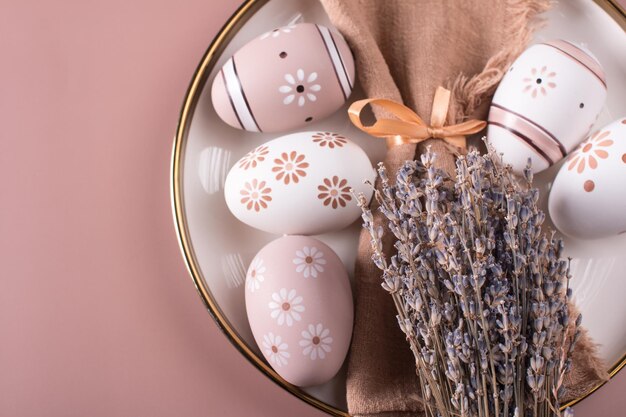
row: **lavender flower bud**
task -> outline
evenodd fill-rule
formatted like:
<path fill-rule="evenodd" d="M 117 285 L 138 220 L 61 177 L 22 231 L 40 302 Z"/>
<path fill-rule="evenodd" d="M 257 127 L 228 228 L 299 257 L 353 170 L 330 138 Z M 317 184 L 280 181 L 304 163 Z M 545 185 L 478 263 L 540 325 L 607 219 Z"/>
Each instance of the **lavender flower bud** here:
<path fill-rule="evenodd" d="M 437 326 L 440 324 L 442 315 L 441 314 L 439 307 L 435 304 L 431 304 L 431 313 L 430 311 L 431 317 L 431 326 Z"/>
<path fill-rule="evenodd" d="M 482 239 L 478 238 L 476 238 L 474 242 L 474 248 L 476 253 L 482 256 L 484 254 L 485 250 L 485 245 Z"/>
<path fill-rule="evenodd" d="M 448 362 L 447 368 L 446 375 L 449 379 L 457 383 L 460 377 L 460 374 L 457 368 L 450 362 Z"/>
<path fill-rule="evenodd" d="M 545 376 L 543 375 L 538 375 L 536 379 L 537 383 L 537 388 L 540 389 L 542 388 L 545 382 Z"/>
<path fill-rule="evenodd" d="M 530 359 L 530 366 L 532 370 L 536 373 L 538 373 L 542 372 L 545 362 L 543 357 L 538 355 L 536 355 Z"/>

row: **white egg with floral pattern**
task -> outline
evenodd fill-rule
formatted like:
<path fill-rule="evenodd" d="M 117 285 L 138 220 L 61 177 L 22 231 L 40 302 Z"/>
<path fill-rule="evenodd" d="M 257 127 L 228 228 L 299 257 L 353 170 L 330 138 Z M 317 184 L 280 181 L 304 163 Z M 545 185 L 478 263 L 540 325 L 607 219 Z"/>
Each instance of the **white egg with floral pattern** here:
<path fill-rule="evenodd" d="M 351 224 L 360 217 L 361 211 L 357 205 L 352 191 L 372 196 L 372 187 L 363 181 L 374 181 L 375 172 L 367 155 L 360 147 L 339 133 L 310 131 L 286 135 L 265 143 L 250 151 L 234 164 L 227 176 L 224 189 L 226 202 L 233 215 L 243 222 L 257 229 L 276 234 L 294 234 L 313 235 L 342 229 Z"/>
<path fill-rule="evenodd" d="M 553 183 L 549 198 L 549 210 L 552 221 L 561 232 L 569 236 L 584 239 L 601 238 L 626 232 L 626 159 L 626 118 L 621 118 L 592 134 L 571 154 L 562 166 Z"/>
<path fill-rule="evenodd" d="M 260 250 L 251 262 L 246 277 L 245 299 L 247 315 L 254 338 L 268 363 L 280 376 L 293 385 L 302 386 L 312 386 L 324 383 L 333 378 L 342 366 L 348 350 L 353 327 L 353 301 L 348 275 L 342 262 L 331 248 L 319 240 L 305 236 L 284 236 L 273 241 Z"/>

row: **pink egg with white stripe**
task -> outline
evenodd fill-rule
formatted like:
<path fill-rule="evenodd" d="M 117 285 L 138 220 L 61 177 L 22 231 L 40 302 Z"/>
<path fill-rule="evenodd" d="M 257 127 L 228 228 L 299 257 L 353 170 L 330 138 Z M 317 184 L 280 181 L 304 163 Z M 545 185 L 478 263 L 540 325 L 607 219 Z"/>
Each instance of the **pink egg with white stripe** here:
<path fill-rule="evenodd" d="M 323 119 L 338 110 L 350 96 L 354 85 L 355 67 L 352 54 L 346 42 L 338 32 L 317 24 L 302 23 L 272 30 L 250 41 L 229 58 L 213 80 L 211 95 L 214 109 L 222 120 L 233 127 L 253 132 L 281 132 L 301 127 L 309 123 Z"/>
<path fill-rule="evenodd" d="M 488 119 L 489 124 L 487 138 L 497 151 L 503 153 L 504 162 L 511 164 L 516 171 L 521 172 L 531 158 L 534 172 L 542 171 L 560 160 L 585 138 L 598 116 L 605 102 L 607 91 L 606 77 L 601 64 L 586 48 L 564 40 L 553 40 L 533 45 L 521 54 L 505 74 L 493 98 Z"/>

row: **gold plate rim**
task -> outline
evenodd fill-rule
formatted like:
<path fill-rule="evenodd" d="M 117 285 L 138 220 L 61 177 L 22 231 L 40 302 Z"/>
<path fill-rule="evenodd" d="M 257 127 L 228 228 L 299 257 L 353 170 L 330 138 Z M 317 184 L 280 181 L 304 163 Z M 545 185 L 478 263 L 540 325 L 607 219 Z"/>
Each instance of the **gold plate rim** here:
<path fill-rule="evenodd" d="M 185 96 L 178 120 L 172 151 L 170 178 L 170 188 L 172 211 L 178 242 L 188 271 L 199 295 L 208 311 L 218 326 L 240 353 L 272 381 L 293 395 L 311 405 L 331 415 L 341 417 L 350 417 L 348 413 L 323 402 L 284 380 L 270 367 L 258 357 L 236 332 L 220 309 L 202 277 L 189 236 L 183 200 L 182 165 L 184 150 L 192 115 L 209 73 L 225 47 L 240 27 L 270 0 L 246 0 L 227 21 L 209 45 L 193 75 Z M 614 0 L 594 0 L 598 5 L 626 31 L 626 11 Z M 609 371 L 610 380 L 626 365 L 626 353 Z M 583 396 L 567 403 L 563 407 L 573 406 L 589 396 L 604 385 L 607 381 L 596 386 Z"/>

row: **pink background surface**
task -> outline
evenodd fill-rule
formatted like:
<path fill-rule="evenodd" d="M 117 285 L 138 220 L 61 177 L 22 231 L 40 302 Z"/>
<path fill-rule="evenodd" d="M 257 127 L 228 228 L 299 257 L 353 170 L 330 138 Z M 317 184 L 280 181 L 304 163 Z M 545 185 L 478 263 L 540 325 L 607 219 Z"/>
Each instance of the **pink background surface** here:
<path fill-rule="evenodd" d="M 180 255 L 171 218 L 168 179 L 170 150 L 180 105 L 192 73 L 206 46 L 241 1 L 223 0 L 219 5 L 206 1 L 77 1 L 47 2 L 0 0 L 0 145 L 0 319 L 0 416 L 303 416 L 323 415 L 268 381 L 232 347 L 207 314 L 189 278 Z M 611 417 L 625 414 L 626 371 L 577 408 L 577 417 Z"/>

